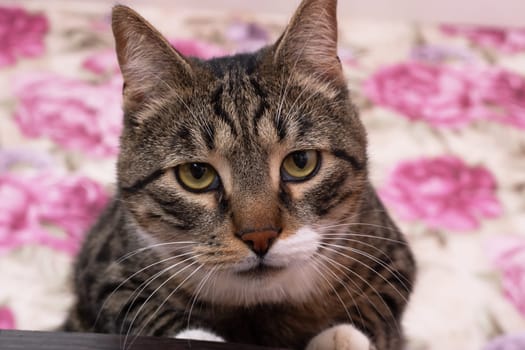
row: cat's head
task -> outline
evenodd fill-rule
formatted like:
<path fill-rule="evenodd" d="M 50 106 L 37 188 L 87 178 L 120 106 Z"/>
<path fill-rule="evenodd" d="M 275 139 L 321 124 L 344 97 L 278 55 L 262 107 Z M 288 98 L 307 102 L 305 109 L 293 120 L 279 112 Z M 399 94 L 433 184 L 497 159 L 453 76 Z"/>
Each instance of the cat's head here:
<path fill-rule="evenodd" d="M 157 245 L 155 249 L 168 256 L 181 255 L 188 272 L 196 272 L 186 283 L 195 286 L 207 276 L 214 288 L 202 288 L 203 297 L 224 302 L 253 304 L 288 297 L 304 299 L 316 291 L 319 275 L 316 260 L 325 228 L 356 216 L 366 183 L 366 136 L 355 109 L 350 101 L 337 50 L 336 0 L 304 0 L 282 35 L 276 43 L 253 54 L 244 54 L 205 61 L 184 56 L 175 50 L 161 34 L 130 8 L 119 6 L 113 9 L 113 27 L 120 66 L 124 77 L 124 100 L 125 122 L 118 165 L 118 183 L 121 198 L 146 245 Z"/>

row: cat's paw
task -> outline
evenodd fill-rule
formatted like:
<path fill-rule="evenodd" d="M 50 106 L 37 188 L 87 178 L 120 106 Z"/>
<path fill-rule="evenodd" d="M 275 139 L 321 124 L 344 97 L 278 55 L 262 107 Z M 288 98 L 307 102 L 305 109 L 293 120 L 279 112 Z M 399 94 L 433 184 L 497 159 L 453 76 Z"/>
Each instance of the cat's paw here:
<path fill-rule="evenodd" d="M 315 336 L 309 343 L 306 350 L 373 350 L 375 348 L 367 337 L 360 331 L 351 325 L 345 324 L 343 325 L 339 325 L 328 329 Z"/>
<path fill-rule="evenodd" d="M 180 339 L 187 339 L 207 341 L 218 342 L 226 342 L 223 338 L 216 334 L 210 331 L 202 329 L 186 329 L 175 335 L 175 338 Z"/>

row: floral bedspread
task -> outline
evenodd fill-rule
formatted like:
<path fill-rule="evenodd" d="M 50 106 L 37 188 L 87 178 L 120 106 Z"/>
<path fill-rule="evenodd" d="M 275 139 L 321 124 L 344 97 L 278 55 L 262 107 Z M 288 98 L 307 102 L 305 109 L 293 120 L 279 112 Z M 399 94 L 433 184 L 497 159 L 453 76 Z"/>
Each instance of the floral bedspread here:
<path fill-rule="evenodd" d="M 525 349 L 525 28 L 491 28 L 449 24 L 431 25 L 412 23 L 362 21 L 340 15 L 340 55 L 354 99 L 361 109 L 361 117 L 369 132 L 372 181 L 413 246 L 419 265 L 419 274 L 411 304 L 404 318 L 409 349 Z M 73 259 L 85 232 L 107 201 L 114 188 L 114 166 L 122 117 L 120 91 L 122 83 L 113 51 L 109 20 L 110 6 L 104 2 L 22 2 L 0 4 L 0 328 L 51 329 L 60 324 L 72 299 L 68 280 Z M 137 10 L 163 31 L 179 51 L 204 58 L 236 52 L 253 50 L 276 38 L 289 16 L 216 12 L 199 13 L 170 7 L 166 1 L 163 6 L 141 5 Z"/>

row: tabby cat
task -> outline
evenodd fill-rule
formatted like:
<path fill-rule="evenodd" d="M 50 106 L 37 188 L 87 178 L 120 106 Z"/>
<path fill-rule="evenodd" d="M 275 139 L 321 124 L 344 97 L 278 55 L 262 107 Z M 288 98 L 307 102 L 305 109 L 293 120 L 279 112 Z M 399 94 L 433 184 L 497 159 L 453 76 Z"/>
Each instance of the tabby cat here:
<path fill-rule="evenodd" d="M 118 189 L 114 199 L 89 234 L 76 263 L 75 280 L 76 301 L 65 324 L 64 330 L 121 333 L 128 347 L 136 335 L 188 337 L 197 328 L 226 341 L 298 349 L 393 350 L 402 348 L 403 338 L 400 320 L 413 284 L 415 265 L 410 249 L 382 205 L 367 177 L 367 138 L 357 112 L 351 102 L 337 53 L 336 0 L 304 0 L 278 42 L 255 53 L 203 60 L 187 57 L 177 52 L 159 32 L 129 7 L 115 6 L 112 21 L 118 59 L 124 79 L 124 124 L 118 161 Z"/>

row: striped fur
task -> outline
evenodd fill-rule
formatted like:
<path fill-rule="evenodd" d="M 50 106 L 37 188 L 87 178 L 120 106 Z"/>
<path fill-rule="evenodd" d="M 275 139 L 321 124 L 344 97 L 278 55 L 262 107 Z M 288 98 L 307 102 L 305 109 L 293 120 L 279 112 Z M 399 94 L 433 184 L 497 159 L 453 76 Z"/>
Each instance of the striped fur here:
<path fill-rule="evenodd" d="M 179 55 L 153 27 L 129 8 L 116 6 L 113 13 L 113 25 L 121 69 L 125 80 L 124 95 L 125 122 L 118 164 L 118 190 L 112 203 L 92 229 L 77 260 L 74 282 L 77 300 L 65 324 L 65 330 L 121 333 L 129 346 L 135 335 L 172 336 L 188 328 L 208 329 L 229 341 L 303 349 L 313 337 L 332 326 L 348 324 L 365 334 L 377 350 L 399 350 L 404 342 L 400 321 L 414 282 L 415 264 L 407 244 L 368 182 L 365 132 L 349 96 L 336 54 L 337 33 L 335 15 L 336 0 L 304 0 L 282 37 L 276 43 L 258 52 L 204 61 Z M 221 177 L 217 190 L 198 194 L 183 189 L 174 174 L 175 166 L 189 162 L 209 162 Z M 297 150 L 318 150 L 321 160 L 318 173 L 306 182 L 283 183 L 280 170 L 284 157 Z M 273 229 L 280 233 L 262 261 L 239 237 L 238 232 Z"/>

